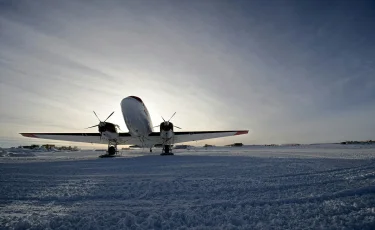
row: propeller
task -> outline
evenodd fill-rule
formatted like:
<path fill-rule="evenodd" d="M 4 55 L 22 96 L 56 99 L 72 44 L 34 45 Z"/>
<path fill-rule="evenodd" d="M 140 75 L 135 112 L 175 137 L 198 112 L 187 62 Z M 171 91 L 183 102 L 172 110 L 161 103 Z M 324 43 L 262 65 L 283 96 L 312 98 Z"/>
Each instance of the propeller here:
<path fill-rule="evenodd" d="M 103 121 L 105 122 L 113 115 L 114 111 L 107 117 L 108 118 Z"/>
<path fill-rule="evenodd" d="M 119 125 L 116 124 L 115 126 L 121 131 L 122 131 Z"/>
<path fill-rule="evenodd" d="M 176 113 L 177 112 L 175 112 L 168 121 L 168 122 L 173 118 Z"/>
<path fill-rule="evenodd" d="M 93 112 L 99 121 L 100 121 L 100 120 L 96 113 L 95 112 L 94 110 Z"/>
<path fill-rule="evenodd" d="M 93 111 L 93 112 L 99 121 L 99 123 L 100 124 L 89 127 L 85 128 L 86 129 L 92 128 L 100 126 L 104 126 L 106 121 L 113 115 L 114 111 L 103 121 L 100 120 L 95 111 Z"/>
<path fill-rule="evenodd" d="M 170 119 L 166 121 L 163 117 L 162 115 L 161 118 L 162 118 L 164 123 L 167 124 L 169 123 L 171 119 L 175 116 L 176 112 L 174 112 L 174 114 L 169 118 Z M 173 127 L 180 129 L 183 129 L 177 126 L 173 125 Z M 160 127 L 161 124 L 157 126 L 153 126 L 155 127 L 153 128 Z"/>
<path fill-rule="evenodd" d="M 95 125 L 90 127 L 84 128 L 87 129 L 99 126 L 100 125 Z"/>
<path fill-rule="evenodd" d="M 99 132 L 102 133 L 100 129 L 100 127 L 104 127 L 106 125 L 106 121 L 114 114 L 114 110 L 104 121 L 101 121 L 95 111 L 93 111 L 93 112 L 99 121 L 99 124 L 89 127 L 85 128 L 87 129 L 97 127 L 99 127 Z M 100 142 L 102 138 L 102 135 L 100 135 Z M 115 126 L 118 127 L 120 129 L 118 125 Z"/>

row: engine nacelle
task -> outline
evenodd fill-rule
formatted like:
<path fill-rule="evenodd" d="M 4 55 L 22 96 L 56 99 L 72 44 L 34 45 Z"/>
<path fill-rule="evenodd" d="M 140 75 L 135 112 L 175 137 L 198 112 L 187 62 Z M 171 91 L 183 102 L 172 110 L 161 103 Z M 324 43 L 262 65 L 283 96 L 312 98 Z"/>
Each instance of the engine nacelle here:
<path fill-rule="evenodd" d="M 101 122 L 98 127 L 99 131 L 99 132 L 103 138 L 110 140 L 114 140 L 119 138 L 119 134 L 117 131 L 117 125 L 113 124 L 114 123 L 105 122 Z"/>
<path fill-rule="evenodd" d="M 98 128 L 100 133 L 104 132 L 117 133 L 117 126 L 115 124 L 107 122 L 100 122 L 100 123 Z"/>
<path fill-rule="evenodd" d="M 173 124 L 171 122 L 165 121 L 160 124 L 160 136 L 164 144 L 165 145 L 169 145 L 173 144 L 173 139 L 174 135 L 173 128 Z"/>

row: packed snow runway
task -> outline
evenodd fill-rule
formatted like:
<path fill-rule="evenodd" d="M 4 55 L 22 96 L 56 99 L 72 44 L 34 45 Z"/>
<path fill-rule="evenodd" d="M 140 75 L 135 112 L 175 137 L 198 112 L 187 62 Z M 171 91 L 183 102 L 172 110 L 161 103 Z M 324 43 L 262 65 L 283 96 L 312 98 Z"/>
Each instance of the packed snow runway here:
<path fill-rule="evenodd" d="M 151 155 L 140 150 L 123 151 L 121 157 L 102 159 L 96 158 L 100 153 L 91 151 L 69 152 L 35 152 L 4 149 L 0 158 L 0 229 L 196 229 L 375 229 L 375 148 L 370 146 L 321 145 L 323 146 L 216 148 L 197 148 L 190 150 L 175 150 L 176 156 Z"/>

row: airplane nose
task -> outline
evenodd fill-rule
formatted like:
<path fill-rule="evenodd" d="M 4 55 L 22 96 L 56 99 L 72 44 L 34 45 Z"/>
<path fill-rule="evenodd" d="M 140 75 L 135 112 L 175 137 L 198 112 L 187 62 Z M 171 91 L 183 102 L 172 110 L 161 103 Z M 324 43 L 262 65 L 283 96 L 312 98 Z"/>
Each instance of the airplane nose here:
<path fill-rule="evenodd" d="M 127 97 L 122 99 L 121 104 L 120 102 L 121 106 L 125 105 L 129 103 L 134 103 L 134 101 L 137 101 L 138 104 L 140 101 L 141 105 L 143 102 L 139 97 L 135 96 L 129 96 Z"/>
<path fill-rule="evenodd" d="M 120 106 L 123 106 L 129 98 L 127 97 L 125 98 L 123 98 L 120 104 L 122 105 Z"/>

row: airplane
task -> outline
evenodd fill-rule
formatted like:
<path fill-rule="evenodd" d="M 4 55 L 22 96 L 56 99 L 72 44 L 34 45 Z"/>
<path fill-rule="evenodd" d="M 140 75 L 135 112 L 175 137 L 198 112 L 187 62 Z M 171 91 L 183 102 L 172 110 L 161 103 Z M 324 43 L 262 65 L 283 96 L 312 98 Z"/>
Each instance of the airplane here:
<path fill-rule="evenodd" d="M 98 133 L 19 133 L 25 137 L 47 139 L 75 142 L 94 143 L 103 144 L 103 142 L 108 142 L 108 149 L 106 154 L 102 155 L 104 157 L 111 157 L 118 153 L 117 145 L 136 145 L 145 148 L 149 148 L 151 153 L 153 147 L 156 145 L 162 146 L 162 153 L 159 155 L 173 155 L 172 148 L 174 144 L 193 141 L 237 135 L 248 134 L 248 130 L 216 131 L 201 131 L 175 132 L 173 128 L 182 129 L 176 126 L 170 121 L 176 113 L 176 111 L 169 120 L 165 120 L 162 116 L 163 121 L 157 126 L 153 127 L 150 115 L 143 101 L 138 96 L 128 96 L 122 100 L 120 104 L 124 120 L 129 132 L 118 132 L 120 126 L 106 121 L 113 115 L 114 111 L 102 122 L 94 111 L 95 116 L 99 119 L 99 124 L 87 128 L 98 127 Z M 154 132 L 153 128 L 159 127 L 160 132 Z"/>

